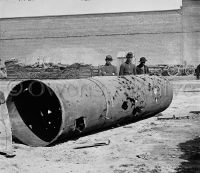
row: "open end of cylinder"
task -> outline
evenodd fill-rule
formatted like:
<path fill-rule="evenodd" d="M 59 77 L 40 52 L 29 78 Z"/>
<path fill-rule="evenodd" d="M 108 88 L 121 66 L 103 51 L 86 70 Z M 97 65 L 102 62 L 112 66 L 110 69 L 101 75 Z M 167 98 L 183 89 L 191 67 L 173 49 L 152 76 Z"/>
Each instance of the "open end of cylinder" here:
<path fill-rule="evenodd" d="M 33 80 L 28 80 L 22 82 L 15 86 L 9 94 L 7 101 L 7 105 L 12 125 L 13 133 L 19 140 L 28 144 L 40 143 L 42 141 L 49 143 L 58 135 L 62 122 L 62 114 L 61 105 L 56 95 L 50 87 L 39 81 Z"/>

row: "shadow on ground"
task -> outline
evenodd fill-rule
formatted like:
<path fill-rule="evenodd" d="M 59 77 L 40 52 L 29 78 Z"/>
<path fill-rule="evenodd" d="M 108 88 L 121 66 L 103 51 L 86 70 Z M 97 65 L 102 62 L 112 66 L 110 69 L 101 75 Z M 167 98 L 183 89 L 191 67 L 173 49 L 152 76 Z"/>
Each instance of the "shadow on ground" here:
<path fill-rule="evenodd" d="M 188 141 L 184 143 L 180 143 L 179 146 L 180 150 L 184 153 L 180 156 L 180 158 L 186 160 L 184 161 L 183 161 L 179 167 L 179 168 L 175 169 L 177 170 L 177 173 L 200 173 L 200 138 L 195 138 L 195 139 Z"/>

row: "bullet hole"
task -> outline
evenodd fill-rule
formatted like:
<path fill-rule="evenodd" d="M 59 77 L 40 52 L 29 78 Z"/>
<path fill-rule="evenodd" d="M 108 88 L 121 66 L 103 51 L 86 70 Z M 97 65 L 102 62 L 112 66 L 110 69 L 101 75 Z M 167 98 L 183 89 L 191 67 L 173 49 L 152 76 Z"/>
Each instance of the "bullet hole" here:
<path fill-rule="evenodd" d="M 115 96 L 119 95 L 118 89 L 115 93 L 114 97 L 117 97 Z"/>
<path fill-rule="evenodd" d="M 127 100 L 129 100 L 130 101 L 132 105 L 130 106 L 135 106 L 135 102 L 136 102 L 134 98 L 128 97 L 127 96 Z"/>
<path fill-rule="evenodd" d="M 144 81 L 146 81 L 146 79 L 144 78 L 140 78 Z"/>
<path fill-rule="evenodd" d="M 127 110 L 128 106 L 128 102 L 126 101 L 124 101 L 121 107 L 122 109 Z"/>
<path fill-rule="evenodd" d="M 104 118 L 105 118 L 107 110 L 107 109 L 108 108 L 104 109 L 102 113 L 99 117 L 99 119 Z"/>
<path fill-rule="evenodd" d="M 84 117 L 79 117 L 81 118 L 76 119 L 75 124 L 75 129 L 80 132 L 81 132 L 85 129 L 86 125 L 85 127 L 85 121 Z"/>
<path fill-rule="evenodd" d="M 148 90 L 151 91 L 151 84 L 149 82 L 148 86 Z"/>
<path fill-rule="evenodd" d="M 133 109 L 132 114 L 132 115 L 136 115 L 136 114 L 141 112 L 143 110 L 139 107 L 137 107 Z"/>
<path fill-rule="evenodd" d="M 125 76 L 121 76 L 121 78 L 127 81 L 129 81 Z"/>
<path fill-rule="evenodd" d="M 126 92 L 124 92 L 124 94 L 127 98 L 128 97 L 128 93 Z"/>

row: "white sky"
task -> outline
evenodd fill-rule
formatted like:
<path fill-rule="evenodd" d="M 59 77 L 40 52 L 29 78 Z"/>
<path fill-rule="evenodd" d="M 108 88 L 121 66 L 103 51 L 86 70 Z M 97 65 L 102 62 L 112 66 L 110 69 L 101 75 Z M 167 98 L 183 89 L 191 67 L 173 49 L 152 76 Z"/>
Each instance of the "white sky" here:
<path fill-rule="evenodd" d="M 0 0 L 0 18 L 9 17 L 16 17 L 33 16 L 56 15 L 80 14 L 103 13 L 127 12 L 142 11 L 162 10 L 179 9 L 182 4 L 182 0 Z"/>

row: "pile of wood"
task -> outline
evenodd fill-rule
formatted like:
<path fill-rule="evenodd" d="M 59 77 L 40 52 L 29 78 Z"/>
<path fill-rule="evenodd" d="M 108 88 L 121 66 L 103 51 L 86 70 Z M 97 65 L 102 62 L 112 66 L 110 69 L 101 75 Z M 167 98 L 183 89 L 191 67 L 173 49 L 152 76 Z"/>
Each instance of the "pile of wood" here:
<path fill-rule="evenodd" d="M 87 78 L 92 76 L 91 66 L 90 68 L 90 66 L 86 66 L 84 67 L 80 67 L 79 70 L 79 78 Z"/>
<path fill-rule="evenodd" d="M 98 66 L 94 66 L 91 68 L 92 74 L 92 76 L 99 76 L 99 67 Z"/>
<path fill-rule="evenodd" d="M 99 76 L 99 68 L 94 66 L 86 66 L 84 67 L 80 67 L 79 72 L 79 78 L 86 78 L 95 76 Z"/>
<path fill-rule="evenodd" d="M 84 65 L 76 63 L 73 64 L 65 67 L 60 68 L 60 67 L 55 65 L 47 68 L 43 67 L 27 66 L 24 65 L 24 66 L 17 63 L 9 63 L 9 66 L 8 63 L 6 67 L 7 69 L 7 74 L 9 79 L 73 79 L 86 78 L 94 76 L 98 76 L 98 67 L 94 67 L 90 65 Z"/>

